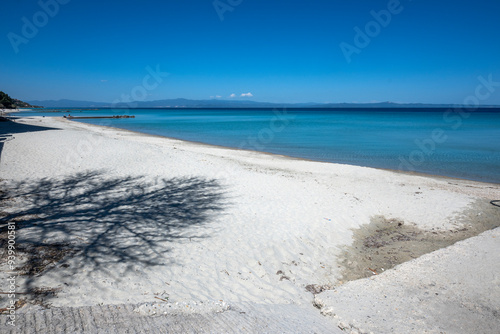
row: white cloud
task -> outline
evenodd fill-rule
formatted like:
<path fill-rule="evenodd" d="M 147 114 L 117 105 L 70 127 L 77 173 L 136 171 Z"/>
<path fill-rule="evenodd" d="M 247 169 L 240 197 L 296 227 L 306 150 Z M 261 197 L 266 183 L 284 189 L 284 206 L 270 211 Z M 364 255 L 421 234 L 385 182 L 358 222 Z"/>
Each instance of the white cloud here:
<path fill-rule="evenodd" d="M 218 95 L 216 95 L 215 98 L 222 98 L 222 96 Z"/>
<path fill-rule="evenodd" d="M 235 96 L 237 95 L 233 93 L 228 97 L 233 98 L 237 97 Z"/>
<path fill-rule="evenodd" d="M 250 92 L 246 93 L 247 94 L 243 93 L 239 96 L 244 97 L 253 97 L 253 94 Z"/>
<path fill-rule="evenodd" d="M 103 82 L 107 82 L 109 80 L 105 79 L 103 79 L 99 81 Z"/>

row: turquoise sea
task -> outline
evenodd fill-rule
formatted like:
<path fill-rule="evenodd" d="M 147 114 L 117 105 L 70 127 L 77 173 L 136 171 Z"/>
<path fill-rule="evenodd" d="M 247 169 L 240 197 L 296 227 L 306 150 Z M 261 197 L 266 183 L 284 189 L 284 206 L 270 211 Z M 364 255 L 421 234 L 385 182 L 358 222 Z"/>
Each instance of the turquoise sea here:
<path fill-rule="evenodd" d="M 152 109 L 62 109 L 58 112 L 43 110 L 12 114 L 22 116 L 32 115 L 55 116 L 71 115 L 78 116 L 135 115 L 133 119 L 96 119 L 78 120 L 86 123 L 97 124 L 186 140 L 230 147 L 274 153 L 313 160 L 418 172 L 489 182 L 500 183 L 500 109 L 482 109 L 474 111 L 442 109 L 396 109 L 351 109 L 347 110 L 301 109 Z"/>

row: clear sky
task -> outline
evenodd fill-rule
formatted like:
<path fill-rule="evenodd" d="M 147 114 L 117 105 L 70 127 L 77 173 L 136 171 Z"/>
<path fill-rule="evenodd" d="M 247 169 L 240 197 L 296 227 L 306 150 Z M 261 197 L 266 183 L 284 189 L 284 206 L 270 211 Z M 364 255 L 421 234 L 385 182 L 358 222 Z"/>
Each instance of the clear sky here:
<path fill-rule="evenodd" d="M 96 1 L 90 0 L 43 0 L 39 1 L 2 1 L 0 24 L 0 89 L 15 98 L 27 100 L 68 99 L 112 102 L 128 94 L 146 100 L 174 98 L 205 99 L 213 98 L 279 102 L 367 102 L 382 101 L 436 103 L 461 103 L 469 96 L 476 94 L 480 76 L 491 83 L 480 91 L 480 104 L 500 104 L 500 68 L 500 0 L 453 1 L 419 0 L 384 1 L 368 0 L 145 0 Z M 147 67 L 162 72 L 159 82 L 149 75 Z M 373 12 L 380 16 L 376 22 Z"/>

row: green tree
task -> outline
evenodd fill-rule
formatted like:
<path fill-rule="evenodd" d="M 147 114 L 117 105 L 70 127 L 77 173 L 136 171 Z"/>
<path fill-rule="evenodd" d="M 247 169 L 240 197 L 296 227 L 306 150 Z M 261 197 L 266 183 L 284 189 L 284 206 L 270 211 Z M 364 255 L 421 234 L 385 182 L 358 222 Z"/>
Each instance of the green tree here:
<path fill-rule="evenodd" d="M 15 109 L 16 107 L 14 100 L 7 94 L 2 91 L 0 91 L 0 108 L 11 109 Z"/>

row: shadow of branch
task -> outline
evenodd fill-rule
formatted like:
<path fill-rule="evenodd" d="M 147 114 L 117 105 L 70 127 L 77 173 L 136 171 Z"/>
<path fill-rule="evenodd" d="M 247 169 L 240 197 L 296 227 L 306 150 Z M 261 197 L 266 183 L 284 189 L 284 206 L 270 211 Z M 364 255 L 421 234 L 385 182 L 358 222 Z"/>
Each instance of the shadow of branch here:
<path fill-rule="evenodd" d="M 200 227 L 210 222 L 215 216 L 223 213 L 226 203 L 224 190 L 217 181 L 196 177 L 161 179 L 147 183 L 143 177 L 109 178 L 101 171 L 91 171 L 60 179 L 43 179 L 36 182 L 19 182 L 10 186 L 8 192 L 1 197 L 14 199 L 16 203 L 2 219 L 4 231 L 8 221 L 16 221 L 17 245 L 22 248 L 26 244 L 36 247 L 57 247 L 65 252 L 62 262 L 72 266 L 67 270 L 76 273 L 84 268 L 88 272 L 113 270 L 113 265 L 124 264 L 130 267 L 136 264 L 151 266 L 164 264 L 167 260 L 164 253 L 169 252 L 168 243 L 175 240 L 208 237 Z M 31 274 L 39 274 L 40 270 L 34 270 Z M 28 280 L 28 290 L 33 282 Z M 54 266 L 42 270 L 52 270 Z"/>

